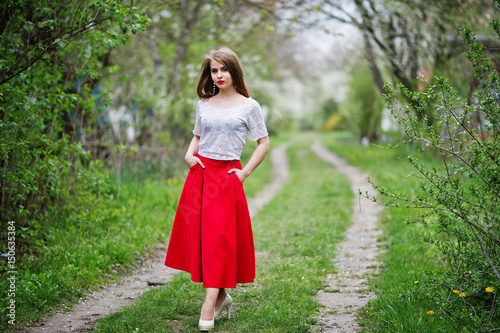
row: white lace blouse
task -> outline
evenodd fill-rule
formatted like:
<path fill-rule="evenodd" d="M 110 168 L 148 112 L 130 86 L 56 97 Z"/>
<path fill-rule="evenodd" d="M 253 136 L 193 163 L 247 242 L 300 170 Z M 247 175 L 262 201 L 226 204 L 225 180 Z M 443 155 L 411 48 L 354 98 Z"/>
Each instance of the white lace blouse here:
<path fill-rule="evenodd" d="M 230 108 L 221 108 L 212 106 L 207 100 L 199 100 L 196 109 L 196 121 L 193 134 L 200 136 L 199 149 L 198 154 L 204 157 L 217 160 L 239 160 L 248 132 L 250 132 L 250 140 L 255 141 L 268 135 L 261 108 L 258 102 L 251 98 L 247 98 L 243 103 L 238 106 Z"/>

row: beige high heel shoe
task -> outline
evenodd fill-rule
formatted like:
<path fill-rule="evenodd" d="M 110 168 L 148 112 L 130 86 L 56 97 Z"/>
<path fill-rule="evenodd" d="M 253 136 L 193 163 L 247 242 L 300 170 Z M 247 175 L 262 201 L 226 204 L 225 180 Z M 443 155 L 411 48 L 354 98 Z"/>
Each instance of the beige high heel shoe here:
<path fill-rule="evenodd" d="M 214 311 L 214 316 L 212 320 L 202 320 L 200 317 L 199 324 L 199 331 L 202 332 L 210 332 L 214 327 L 215 313 L 215 309 Z"/>
<path fill-rule="evenodd" d="M 223 302 L 219 308 L 215 313 L 215 317 L 213 318 L 218 318 L 221 314 L 224 309 L 227 308 L 228 319 L 230 319 L 232 304 L 233 301 L 232 300 L 231 296 L 227 293 L 226 292 L 226 296 Z"/>

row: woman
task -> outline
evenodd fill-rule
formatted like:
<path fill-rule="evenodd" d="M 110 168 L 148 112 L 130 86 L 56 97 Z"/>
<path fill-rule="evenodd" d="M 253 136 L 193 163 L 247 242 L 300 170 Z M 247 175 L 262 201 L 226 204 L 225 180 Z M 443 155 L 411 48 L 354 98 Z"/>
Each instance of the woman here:
<path fill-rule="evenodd" d="M 227 47 L 210 53 L 205 57 L 197 87 L 199 99 L 196 109 L 196 122 L 193 132 L 194 136 L 185 155 L 185 160 L 190 170 L 185 183 L 178 206 L 165 262 L 166 266 L 189 272 L 193 282 L 203 282 L 203 286 L 206 290 L 206 298 L 201 310 L 199 325 L 200 331 L 210 331 L 214 326 L 214 320 L 226 308 L 229 316 L 232 303 L 231 297 L 225 292 L 225 288 L 235 288 L 237 283 L 252 283 L 255 277 L 255 258 L 253 238 L 248 208 L 242 184 L 245 180 L 262 161 L 269 150 L 269 140 L 260 105 L 250 97 L 244 81 L 243 72 L 237 55 Z M 239 159 L 249 131 L 250 138 L 258 144 L 251 158 L 243 169 Z"/>

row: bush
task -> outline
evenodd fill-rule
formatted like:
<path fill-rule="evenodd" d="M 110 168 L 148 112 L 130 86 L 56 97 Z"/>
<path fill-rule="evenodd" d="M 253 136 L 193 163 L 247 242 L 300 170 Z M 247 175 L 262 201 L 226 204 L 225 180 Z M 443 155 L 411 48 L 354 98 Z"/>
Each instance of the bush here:
<path fill-rule="evenodd" d="M 5 278 L 0 285 L 2 294 L 0 328 L 16 324 L 7 317 L 7 304 L 15 299 L 19 307 L 16 320 L 22 321 L 24 315 L 38 309 L 47 309 L 74 291 L 61 288 L 58 293 L 46 286 L 50 284 L 64 286 L 56 280 L 63 277 L 56 274 L 58 268 L 63 272 L 69 267 L 58 267 L 52 271 L 47 266 L 39 265 L 36 272 L 26 269 L 38 255 L 43 262 L 50 253 L 44 245 L 50 242 L 50 229 L 55 225 L 76 229 L 83 211 L 88 211 L 95 207 L 103 192 L 108 191 L 106 177 L 101 171 L 101 161 L 91 159 L 90 153 L 79 143 L 89 124 L 95 124 L 101 114 L 99 106 L 105 106 L 105 91 L 99 96 L 92 95 L 92 89 L 98 85 L 110 50 L 129 39 L 130 35 L 145 29 L 149 20 L 135 8 L 123 6 L 118 0 L 89 1 L 26 1 L 6 0 L 0 4 L 0 122 L 0 254 L 8 253 L 8 259 L 0 260 L 0 273 L 14 277 L 18 284 L 14 293 Z"/>
<path fill-rule="evenodd" d="M 342 128 L 343 118 L 340 114 L 335 114 L 331 116 L 330 116 L 323 125 L 323 130 L 327 131 L 331 131 L 335 130 L 340 129 Z"/>
<path fill-rule="evenodd" d="M 350 73 L 352 78 L 349 84 L 349 88 L 347 96 L 347 114 L 354 130 L 359 139 L 366 137 L 371 141 L 376 141 L 379 137 L 381 129 L 381 124 L 383 105 L 383 101 L 378 92 L 373 82 L 370 71 L 367 66 L 361 66 L 357 65 L 352 68 Z"/>
<path fill-rule="evenodd" d="M 500 290 L 500 115 L 500 82 L 498 73 L 471 31 L 470 25 L 460 30 L 469 49 L 465 56 L 472 62 L 475 75 L 480 84 L 475 94 L 475 102 L 470 104 L 454 90 L 445 77 L 436 77 L 424 92 L 413 92 L 400 85 L 396 87 L 386 84 L 388 106 L 407 136 L 407 142 L 420 142 L 424 150 L 437 151 L 442 162 L 440 167 L 427 168 L 414 157 L 408 157 L 416 170 L 415 174 L 425 194 L 412 196 L 392 192 L 381 186 L 374 185 L 381 195 L 396 198 L 396 206 L 426 208 L 425 212 L 410 221 L 435 226 L 423 235 L 423 239 L 433 245 L 440 254 L 443 265 L 439 272 L 423 271 L 424 279 L 415 293 L 428 299 L 435 315 L 455 327 L 456 331 L 487 331 L 500 327 L 500 302 L 496 295 Z M 415 115 L 427 108 L 438 110 L 440 115 L 432 126 L 425 126 L 426 119 L 421 120 Z M 495 19 L 490 25 L 500 37 L 500 22 Z M 399 103 L 401 94 L 405 95 L 412 104 L 403 106 Z"/>
<path fill-rule="evenodd" d="M 94 164 L 90 163 L 90 154 L 79 142 L 87 127 L 100 116 L 100 107 L 105 106 L 105 101 L 96 102 L 97 97 L 90 92 L 99 83 L 105 56 L 113 47 L 128 40 L 130 32 L 135 33 L 146 28 L 148 20 L 134 8 L 127 8 L 114 0 L 80 3 L 53 2 L 49 5 L 44 1 L 8 1 L 0 4 L 0 51 L 2 55 L 0 62 L 0 188 L 0 215 L 3 221 L 15 221 L 19 232 L 28 230 L 31 221 L 38 221 L 51 203 L 57 203 L 65 211 L 64 200 L 76 201 L 79 188 L 91 189 L 98 196 L 100 186 L 105 182 Z M 1 224 L 0 239 L 5 240 L 6 223 Z"/>

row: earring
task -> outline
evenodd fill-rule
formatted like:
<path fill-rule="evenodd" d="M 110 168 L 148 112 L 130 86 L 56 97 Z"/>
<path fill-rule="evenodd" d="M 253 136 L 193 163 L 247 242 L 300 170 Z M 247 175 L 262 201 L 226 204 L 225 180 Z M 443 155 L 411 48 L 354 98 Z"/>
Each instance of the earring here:
<path fill-rule="evenodd" d="M 212 94 L 214 97 L 215 93 L 216 86 L 214 81 L 213 86 L 213 90 Z"/>

